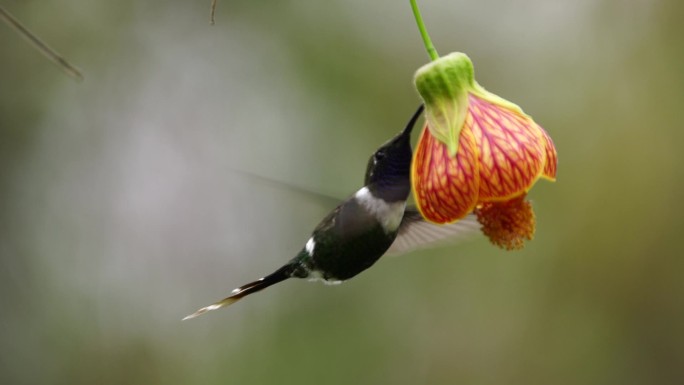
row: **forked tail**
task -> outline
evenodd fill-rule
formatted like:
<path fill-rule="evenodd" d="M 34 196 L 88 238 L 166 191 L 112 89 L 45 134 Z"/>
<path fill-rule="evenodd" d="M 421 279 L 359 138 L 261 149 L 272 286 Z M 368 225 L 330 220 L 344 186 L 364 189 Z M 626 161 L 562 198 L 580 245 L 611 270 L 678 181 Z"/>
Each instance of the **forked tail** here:
<path fill-rule="evenodd" d="M 199 316 L 207 312 L 228 306 L 238 301 L 244 297 L 251 294 L 287 279 L 291 277 L 293 269 L 292 265 L 289 264 L 282 267 L 273 273 L 258 280 L 244 285 L 233 290 L 230 296 L 222 300 L 198 310 L 196 312 L 185 317 L 181 320 L 188 320 Z"/>

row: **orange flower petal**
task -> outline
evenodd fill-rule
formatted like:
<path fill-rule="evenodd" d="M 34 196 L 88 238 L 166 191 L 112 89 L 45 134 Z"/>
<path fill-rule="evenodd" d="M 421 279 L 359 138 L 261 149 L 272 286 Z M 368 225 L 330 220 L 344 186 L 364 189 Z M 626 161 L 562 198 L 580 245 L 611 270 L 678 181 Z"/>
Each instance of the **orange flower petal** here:
<path fill-rule="evenodd" d="M 474 209 L 478 198 L 479 174 L 477 160 L 477 146 L 471 130 L 462 130 L 459 137 L 459 147 L 455 157 L 449 157 L 447 146 L 433 137 L 426 125 L 423 130 L 413 159 L 411 178 L 418 209 L 426 220 L 440 224 L 453 222 L 465 216 Z"/>
<path fill-rule="evenodd" d="M 543 134 L 545 141 L 546 160 L 542 174 L 542 178 L 543 177 L 554 182 L 556 178 L 557 166 L 557 155 L 554 143 L 548 134 L 540 127 L 539 127 Z"/>
<path fill-rule="evenodd" d="M 494 103 L 489 102 L 470 93 L 469 100 L 468 117 L 462 132 L 473 132 L 476 141 L 479 145 L 480 181 L 479 190 L 479 202 L 497 201 L 506 200 L 524 193 L 530 189 L 541 173 L 546 156 L 543 135 L 538 125 L 532 119 Z"/>

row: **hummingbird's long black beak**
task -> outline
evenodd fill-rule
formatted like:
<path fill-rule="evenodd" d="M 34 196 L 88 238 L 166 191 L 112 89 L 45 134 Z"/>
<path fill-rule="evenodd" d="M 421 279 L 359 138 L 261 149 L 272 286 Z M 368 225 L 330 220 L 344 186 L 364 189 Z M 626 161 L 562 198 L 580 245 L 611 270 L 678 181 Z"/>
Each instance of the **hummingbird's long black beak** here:
<path fill-rule="evenodd" d="M 413 128 L 416 122 L 420 116 L 424 109 L 424 105 L 422 104 L 421 104 L 413 115 L 405 128 L 401 133 L 399 136 L 403 137 L 405 136 L 410 137 Z"/>

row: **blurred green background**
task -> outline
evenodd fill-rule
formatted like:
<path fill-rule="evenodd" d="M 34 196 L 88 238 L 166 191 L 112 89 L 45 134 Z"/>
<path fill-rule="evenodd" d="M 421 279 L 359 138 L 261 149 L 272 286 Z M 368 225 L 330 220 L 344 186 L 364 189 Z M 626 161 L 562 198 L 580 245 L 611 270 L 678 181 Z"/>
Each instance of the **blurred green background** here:
<path fill-rule="evenodd" d="M 0 28 L 0 384 L 677 384 L 684 378 L 684 292 L 682 130 L 684 94 L 684 2 L 672 0 L 488 1 L 420 1 L 427 24 L 439 52 L 464 51 L 474 60 L 478 80 L 484 87 L 523 106 L 554 138 L 559 154 L 558 183 L 540 182 L 531 194 L 538 219 L 537 238 L 520 252 L 501 251 L 482 239 L 384 260 L 349 283 L 333 287 L 291 280 L 225 310 L 183 323 L 180 317 L 229 293 L 232 288 L 272 271 L 298 251 L 319 219 L 331 208 L 329 203 L 295 190 L 241 176 L 233 170 L 246 171 L 340 199 L 360 187 L 368 155 L 401 128 L 419 102 L 411 81 L 414 70 L 428 61 L 406 1 L 218 1 L 217 26 L 208 26 L 208 1 L 5 1 L 1 4 L 84 71 L 85 83 L 70 80 L 3 24 Z"/>

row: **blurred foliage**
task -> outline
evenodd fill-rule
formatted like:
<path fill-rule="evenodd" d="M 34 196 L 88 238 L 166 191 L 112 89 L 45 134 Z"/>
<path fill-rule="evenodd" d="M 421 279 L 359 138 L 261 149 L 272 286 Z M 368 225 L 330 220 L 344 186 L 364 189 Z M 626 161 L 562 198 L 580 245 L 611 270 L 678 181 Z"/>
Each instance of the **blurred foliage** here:
<path fill-rule="evenodd" d="M 0 374 L 1 384 L 300 384 L 304 383 L 481 384 L 676 384 L 684 377 L 684 266 L 680 232 L 684 227 L 680 192 L 684 186 L 680 106 L 684 101 L 683 3 L 675 1 L 421 1 L 424 16 L 439 52 L 464 51 L 473 59 L 480 84 L 525 108 L 553 136 L 560 154 L 558 183 L 539 183 L 531 194 L 538 217 L 537 239 L 520 252 L 506 253 L 481 240 L 386 260 L 344 285 L 330 287 L 298 281 L 286 282 L 219 313 L 181 324 L 181 316 L 228 293 L 234 287 L 269 272 L 296 252 L 329 205 L 305 194 L 244 178 L 232 170 L 247 171 L 339 198 L 359 188 L 368 154 L 401 127 L 419 101 L 411 84 L 412 72 L 427 60 L 407 4 L 392 1 L 221 1 L 215 27 L 207 25 L 208 2 L 162 1 L 135 2 L 33 1 L 6 0 L 2 5 L 86 73 L 81 85 L 69 79 L 5 26 L 0 26 Z"/>

